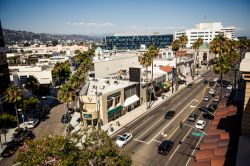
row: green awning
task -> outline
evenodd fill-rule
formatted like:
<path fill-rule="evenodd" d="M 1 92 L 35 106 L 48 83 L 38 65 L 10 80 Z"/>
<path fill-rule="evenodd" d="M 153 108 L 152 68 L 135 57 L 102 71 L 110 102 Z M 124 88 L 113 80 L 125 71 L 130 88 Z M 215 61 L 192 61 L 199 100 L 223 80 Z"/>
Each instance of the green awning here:
<path fill-rule="evenodd" d="M 121 105 L 117 107 L 109 111 L 108 110 L 108 115 L 109 117 L 113 115 L 115 113 L 122 110 L 123 109 L 123 105 L 122 107 Z"/>

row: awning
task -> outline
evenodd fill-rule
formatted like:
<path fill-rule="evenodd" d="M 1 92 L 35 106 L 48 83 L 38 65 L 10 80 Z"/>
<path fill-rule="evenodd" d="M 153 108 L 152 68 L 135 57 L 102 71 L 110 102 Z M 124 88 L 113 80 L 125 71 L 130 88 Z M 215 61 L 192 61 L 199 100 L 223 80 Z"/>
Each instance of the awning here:
<path fill-rule="evenodd" d="M 123 109 L 123 105 L 122 107 L 121 105 L 117 107 L 109 111 L 108 110 L 108 115 L 109 117 L 113 115 L 115 113 Z"/>
<path fill-rule="evenodd" d="M 169 82 L 165 82 L 160 85 L 165 89 L 169 88 L 171 85 Z"/>
<path fill-rule="evenodd" d="M 134 95 L 130 97 L 125 100 L 124 105 L 125 106 L 127 107 L 128 106 L 140 100 L 138 96 L 136 95 Z"/>

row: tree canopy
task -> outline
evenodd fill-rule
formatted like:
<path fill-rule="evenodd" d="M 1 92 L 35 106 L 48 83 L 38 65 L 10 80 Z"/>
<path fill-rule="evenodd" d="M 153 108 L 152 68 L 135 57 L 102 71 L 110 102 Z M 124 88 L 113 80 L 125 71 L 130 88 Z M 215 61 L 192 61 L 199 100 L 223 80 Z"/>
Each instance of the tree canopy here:
<path fill-rule="evenodd" d="M 132 161 L 130 156 L 121 152 L 112 141 L 110 137 L 104 131 L 94 129 L 89 132 L 84 133 L 85 137 L 81 149 L 76 146 L 79 141 L 80 135 L 77 135 L 77 137 L 48 136 L 45 136 L 37 140 L 27 140 L 24 145 L 19 149 L 17 157 L 17 162 L 21 162 L 21 165 L 33 166 L 34 165 L 45 165 L 48 163 L 52 163 L 56 165 L 73 165 L 77 166 L 86 165 L 118 165 L 116 166 L 123 165 L 131 165 Z"/>

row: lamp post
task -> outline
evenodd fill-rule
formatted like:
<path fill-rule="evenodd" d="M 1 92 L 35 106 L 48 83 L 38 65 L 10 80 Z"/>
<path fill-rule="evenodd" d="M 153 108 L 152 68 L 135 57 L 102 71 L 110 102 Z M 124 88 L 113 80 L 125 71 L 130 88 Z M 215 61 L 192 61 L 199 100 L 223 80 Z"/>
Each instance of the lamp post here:
<path fill-rule="evenodd" d="M 23 109 L 17 109 L 20 114 L 21 112 L 22 120 L 23 125 L 24 123 L 24 114 L 22 110 Z"/>
<path fill-rule="evenodd" d="M 172 95 L 174 91 L 174 85 L 173 87 L 174 81 L 174 71 L 175 69 L 173 65 L 172 72 Z"/>

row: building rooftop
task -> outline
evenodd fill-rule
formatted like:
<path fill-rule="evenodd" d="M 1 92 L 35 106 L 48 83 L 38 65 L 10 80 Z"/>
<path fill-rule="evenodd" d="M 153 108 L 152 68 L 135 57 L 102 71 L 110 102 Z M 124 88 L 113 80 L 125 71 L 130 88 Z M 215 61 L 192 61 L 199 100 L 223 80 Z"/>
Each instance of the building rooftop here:
<path fill-rule="evenodd" d="M 240 66 L 240 71 L 243 72 L 250 72 L 250 64 L 249 66 L 250 62 L 250 52 L 246 52 L 245 54 L 245 58 L 241 61 Z"/>

